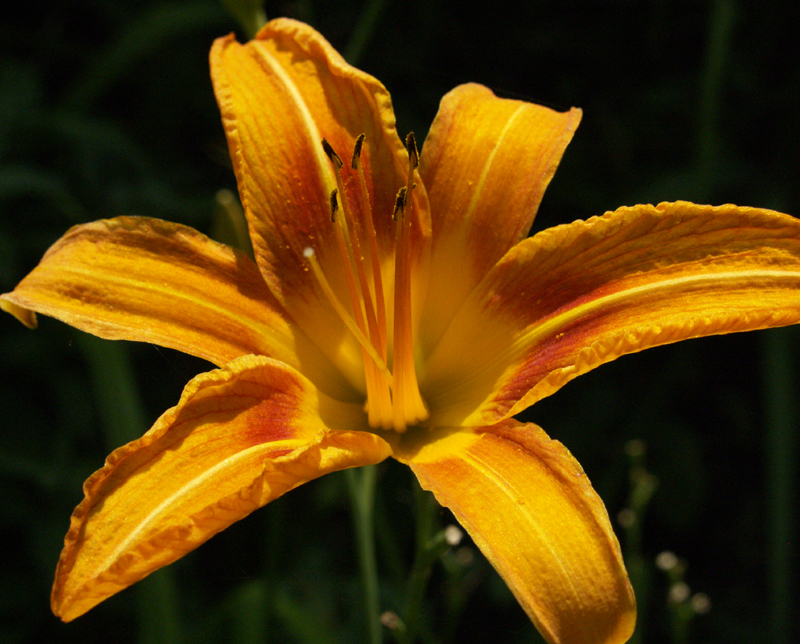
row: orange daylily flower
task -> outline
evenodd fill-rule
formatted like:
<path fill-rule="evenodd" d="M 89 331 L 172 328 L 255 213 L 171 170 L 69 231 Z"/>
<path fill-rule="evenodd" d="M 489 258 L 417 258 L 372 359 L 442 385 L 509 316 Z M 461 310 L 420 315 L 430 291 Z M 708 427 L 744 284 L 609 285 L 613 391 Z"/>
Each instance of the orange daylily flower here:
<path fill-rule="evenodd" d="M 573 456 L 538 427 L 512 417 L 581 374 L 627 353 L 688 338 L 797 323 L 800 319 L 800 221 L 786 215 L 759 209 L 679 203 L 631 207 L 526 237 L 545 189 L 581 117 L 579 109 L 561 113 L 529 103 L 498 98 L 481 85 L 462 85 L 444 97 L 418 163 L 415 143 L 398 139 L 389 94 L 379 82 L 351 66 L 312 28 L 290 20 L 275 20 L 244 46 L 229 37 L 216 40 L 210 55 L 212 78 L 253 243 L 255 260 L 183 226 L 152 219 L 125 217 L 73 227 L 13 292 L 0 296 L 1 307 L 33 328 L 37 311 L 104 338 L 151 342 L 205 358 L 219 367 L 190 381 L 177 406 L 167 411 L 143 437 L 113 452 L 84 486 L 85 498 L 75 511 L 57 570 L 51 607 L 68 622 L 113 594 L 190 551 L 224 528 L 298 485 L 331 471 L 379 462 L 391 456 L 411 467 L 425 488 L 452 511 L 506 582 L 548 643 L 626 642 L 634 627 L 635 600 L 606 510 Z"/>

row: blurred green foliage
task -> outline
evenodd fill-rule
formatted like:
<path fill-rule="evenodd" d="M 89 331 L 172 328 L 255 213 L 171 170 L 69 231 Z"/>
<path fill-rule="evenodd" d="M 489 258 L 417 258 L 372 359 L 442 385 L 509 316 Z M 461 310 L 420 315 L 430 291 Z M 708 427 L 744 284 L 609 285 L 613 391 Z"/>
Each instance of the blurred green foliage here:
<path fill-rule="evenodd" d="M 500 94 L 563 108 L 583 107 L 585 118 L 543 202 L 535 230 L 638 202 L 682 199 L 766 206 L 800 216 L 800 47 L 789 1 L 585 0 L 485 4 L 476 12 L 453 0 L 401 1 L 287 0 L 265 3 L 268 17 L 287 15 L 308 21 L 392 91 L 401 133 L 413 129 L 422 140 L 442 94 L 461 82 L 480 81 Z M 46 318 L 33 333 L 7 315 L 0 318 L 0 418 L 0 537 L 6 548 L 0 564 L 0 642 L 353 642 L 362 640 L 356 553 L 343 476 L 331 476 L 299 489 L 234 526 L 176 564 L 108 601 L 70 625 L 62 624 L 48 612 L 49 589 L 70 513 L 81 497 L 81 484 L 112 449 L 140 433 L 177 400 L 184 384 L 209 364 L 157 347 L 102 343 Z M 584 466 L 615 518 L 632 493 L 624 444 L 638 438 L 647 445 L 646 468 L 659 480 L 637 534 L 637 553 L 649 573 L 640 602 L 641 642 L 674 642 L 665 579 L 652 565 L 658 553 L 670 549 L 688 563 L 682 580 L 711 598 L 711 612 L 692 621 L 689 642 L 797 642 L 797 559 L 784 541 L 797 538 L 797 399 L 798 333 L 792 329 L 695 341 L 627 357 L 578 380 L 524 414 L 567 445 Z M 102 217 L 145 215 L 179 221 L 209 232 L 214 226 L 217 190 L 236 187 L 208 76 L 207 53 L 213 39 L 238 27 L 217 0 L 78 0 L 68 3 L 29 0 L 4 17 L 0 33 L 0 290 L 10 291 L 68 226 Z M 468 543 L 435 566 L 424 605 L 421 631 L 425 642 L 527 642 L 538 637 L 504 585 Z M 379 467 L 376 514 L 378 556 L 385 609 L 399 610 L 414 547 L 414 483 L 406 469 L 389 462 Z M 440 511 L 435 518 L 441 527 L 452 519 Z"/>

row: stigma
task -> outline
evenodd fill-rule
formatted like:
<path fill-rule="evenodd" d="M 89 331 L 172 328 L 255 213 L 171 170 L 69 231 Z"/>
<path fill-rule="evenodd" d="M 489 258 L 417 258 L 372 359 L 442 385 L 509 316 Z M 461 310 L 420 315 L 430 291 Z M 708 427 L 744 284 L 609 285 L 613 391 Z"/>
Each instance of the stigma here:
<path fill-rule="evenodd" d="M 428 418 L 429 413 L 420 393 L 415 363 L 411 303 L 411 226 L 417 214 L 412 192 L 415 186 L 414 178 L 419 158 L 414 136 L 411 132 L 406 139 L 409 160 L 406 185 L 399 187 L 392 213 L 373 213 L 361 156 L 365 140 L 364 133 L 356 139 L 350 165 L 349 180 L 358 181 L 358 189 L 349 193 L 361 198 L 349 198 L 344 188 L 344 163 L 326 140 L 322 139 L 322 147 L 334 167 L 336 182 L 330 193 L 331 233 L 335 238 L 347 288 L 347 296 L 343 302 L 331 286 L 318 261 L 313 246 L 304 249 L 304 256 L 325 296 L 360 346 L 366 389 L 365 409 L 370 427 L 402 432 Z M 380 267 L 393 259 L 381 256 L 373 216 L 393 217 L 394 223 L 394 273 L 393 292 L 387 294 Z M 387 303 L 391 301 L 393 305 L 390 318 Z"/>

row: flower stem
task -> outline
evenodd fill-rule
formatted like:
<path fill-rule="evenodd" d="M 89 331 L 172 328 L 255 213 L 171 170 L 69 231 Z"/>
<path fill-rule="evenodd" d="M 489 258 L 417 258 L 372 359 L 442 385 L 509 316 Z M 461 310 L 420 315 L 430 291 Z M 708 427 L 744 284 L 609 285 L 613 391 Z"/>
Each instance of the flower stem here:
<path fill-rule="evenodd" d="M 627 506 L 620 515 L 619 519 L 625 535 L 625 562 L 635 594 L 640 605 L 647 605 L 652 583 L 652 569 L 645 559 L 642 546 L 642 529 L 644 514 L 658 486 L 658 479 L 645 469 L 646 444 L 640 440 L 631 440 L 624 446 L 629 463 L 629 497 Z M 640 614 L 637 620 L 636 628 L 630 639 L 628 644 L 640 644 L 644 638 L 646 614 Z"/>
<path fill-rule="evenodd" d="M 376 478 L 376 466 L 366 466 L 358 469 L 349 469 L 345 471 L 353 514 L 353 519 L 359 556 L 359 566 L 367 620 L 368 640 L 369 644 L 381 644 L 382 632 L 379 618 L 380 602 L 375 549 L 373 513 Z"/>
<path fill-rule="evenodd" d="M 446 530 L 441 530 L 434 534 L 435 515 L 438 505 L 430 492 L 416 488 L 416 550 L 414 563 L 408 579 L 402 618 L 397 619 L 397 625 L 392 632 L 398 644 L 412 644 L 419 630 L 421 608 L 433 565 L 451 545 L 448 541 Z"/>
<path fill-rule="evenodd" d="M 407 630 L 408 642 L 412 642 L 417 631 L 420 614 L 420 609 L 433 563 L 440 554 L 439 549 L 431 537 L 436 502 L 432 494 L 417 487 L 416 502 L 417 507 L 416 550 L 415 559 L 411 573 L 409 577 L 403 615 L 403 619 Z"/>

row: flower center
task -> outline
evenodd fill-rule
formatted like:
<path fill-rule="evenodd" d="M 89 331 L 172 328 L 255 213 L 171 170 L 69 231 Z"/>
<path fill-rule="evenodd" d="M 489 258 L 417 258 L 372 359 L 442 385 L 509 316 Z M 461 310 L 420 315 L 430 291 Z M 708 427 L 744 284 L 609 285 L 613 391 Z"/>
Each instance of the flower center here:
<path fill-rule="evenodd" d="M 330 195 L 331 217 L 346 281 L 350 304 L 349 310 L 337 297 L 320 266 L 312 247 L 305 248 L 304 254 L 321 288 L 341 319 L 360 344 L 366 383 L 366 410 L 370 426 L 401 432 L 427 418 L 429 414 L 420 393 L 414 360 L 411 306 L 411 272 L 410 229 L 414 214 L 414 201 L 411 195 L 415 185 L 413 178 L 419 159 L 413 132 L 405 139 L 409 155 L 407 183 L 397 193 L 393 215 L 395 223 L 393 320 L 388 320 L 386 295 L 381 274 L 381 260 L 361 155 L 365 135 L 361 134 L 356 141 L 351 164 L 358 177 L 361 199 L 349 204 L 342 174 L 343 162 L 326 140 L 322 141 L 323 148 L 334 166 L 337 186 Z M 389 353 L 388 340 L 388 325 L 392 325 L 392 345 Z"/>

